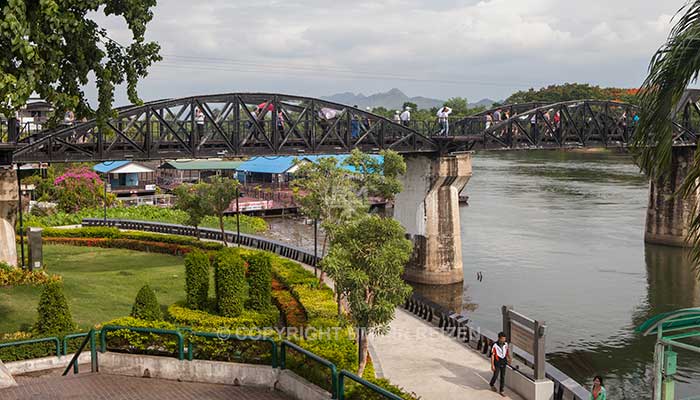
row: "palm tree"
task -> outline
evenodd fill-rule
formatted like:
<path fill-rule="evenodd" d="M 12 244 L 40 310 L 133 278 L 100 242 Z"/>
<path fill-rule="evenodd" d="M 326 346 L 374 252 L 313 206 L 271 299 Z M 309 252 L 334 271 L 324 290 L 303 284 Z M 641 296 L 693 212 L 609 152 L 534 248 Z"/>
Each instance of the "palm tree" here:
<path fill-rule="evenodd" d="M 639 101 L 641 109 L 639 124 L 632 144 L 637 162 L 642 169 L 650 178 L 662 182 L 667 179 L 671 168 L 673 137 L 672 113 L 690 83 L 696 83 L 700 70 L 700 0 L 690 0 L 677 12 L 676 17 L 680 16 L 672 30 L 666 42 L 653 56 L 649 68 L 649 74 L 639 91 Z M 698 151 L 687 175 L 675 195 L 686 197 L 700 188 L 700 151 Z M 691 222 L 689 239 L 692 244 L 692 257 L 696 263 L 700 262 L 700 212 L 696 211 Z"/>

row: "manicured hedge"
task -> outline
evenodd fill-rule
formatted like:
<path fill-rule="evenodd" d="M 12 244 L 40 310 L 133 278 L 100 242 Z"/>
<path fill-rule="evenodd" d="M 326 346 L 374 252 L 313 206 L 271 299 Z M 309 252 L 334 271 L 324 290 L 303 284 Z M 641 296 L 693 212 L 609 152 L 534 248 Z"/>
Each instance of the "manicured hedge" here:
<path fill-rule="evenodd" d="M 205 309 L 208 304 L 208 296 L 210 276 L 210 260 L 207 254 L 199 250 L 195 250 L 186 255 L 184 260 L 185 268 L 185 280 L 186 302 L 188 307 L 192 309 Z"/>
<path fill-rule="evenodd" d="M 44 335 L 54 335 L 63 332 L 69 332 L 75 330 L 76 327 L 73 321 L 67 301 L 63 293 L 63 283 L 60 281 L 50 281 L 44 285 L 40 298 L 37 310 L 38 314 L 38 319 L 35 327 L 35 331 Z"/>
<path fill-rule="evenodd" d="M 243 312 L 245 303 L 248 296 L 248 285 L 245 276 L 246 267 L 245 262 L 236 249 L 224 249 L 217 253 L 214 260 L 216 295 L 217 308 L 220 315 L 228 317 L 238 317 Z"/>
<path fill-rule="evenodd" d="M 136 318 L 149 321 L 157 321 L 162 320 L 163 317 L 162 312 L 154 291 L 146 284 L 138 291 L 130 316 Z"/>
<path fill-rule="evenodd" d="M 120 239 L 126 239 L 138 241 L 153 242 L 164 244 L 168 244 L 193 247 L 205 250 L 219 250 L 223 248 L 223 245 L 219 243 L 206 241 L 201 241 L 195 238 L 185 236 L 161 234 L 156 233 L 133 231 L 121 231 L 116 228 L 104 227 L 83 227 L 79 228 L 64 229 L 52 228 L 43 229 L 42 236 L 48 240 L 52 240 L 55 238 L 97 238 Z"/>
<path fill-rule="evenodd" d="M 193 310 L 178 304 L 175 304 L 168 307 L 168 319 L 178 325 L 190 327 L 194 330 L 200 330 L 233 329 L 246 327 L 249 328 L 257 327 L 262 328 L 274 328 L 277 324 L 279 319 L 280 313 L 274 306 L 262 311 L 243 310 L 241 314 L 237 317 L 228 317 L 215 315 L 199 310 Z"/>
<path fill-rule="evenodd" d="M 178 349 L 176 335 L 144 333 L 127 330 L 110 331 L 106 335 L 106 342 L 108 350 L 140 354 L 147 354 L 176 356 Z M 174 324 L 164 321 L 148 321 L 130 317 L 123 317 L 103 323 L 103 326 L 112 325 L 149 328 L 169 330 L 175 330 L 176 328 Z"/>
<path fill-rule="evenodd" d="M 270 253 L 262 252 L 251 252 L 245 254 L 244 257 L 248 264 L 247 280 L 249 285 L 249 292 L 248 307 L 254 310 L 263 310 L 271 308 L 271 290 L 272 282 L 271 259 Z"/>

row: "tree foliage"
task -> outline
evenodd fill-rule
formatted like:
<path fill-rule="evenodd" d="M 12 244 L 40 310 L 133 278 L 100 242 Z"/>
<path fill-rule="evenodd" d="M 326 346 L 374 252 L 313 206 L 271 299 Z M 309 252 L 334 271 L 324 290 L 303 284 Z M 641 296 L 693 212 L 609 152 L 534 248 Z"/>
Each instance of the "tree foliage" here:
<path fill-rule="evenodd" d="M 56 197 L 59 209 L 65 212 L 76 212 L 82 209 L 101 206 L 106 202 L 109 206 L 114 202 L 115 198 L 114 194 L 108 193 L 105 198 L 104 183 L 102 180 L 95 172 L 84 166 L 72 168 L 54 179 L 53 184 Z"/>
<path fill-rule="evenodd" d="M 203 219 L 207 216 L 214 216 L 217 218 L 219 227 L 222 233 L 224 243 L 226 243 L 225 230 L 225 213 L 229 208 L 237 193 L 236 189 L 239 184 L 237 180 L 217 176 L 212 178 L 209 183 L 204 182 L 196 184 L 184 184 L 177 187 L 174 191 L 177 197 L 175 207 L 186 212 L 188 216 L 187 224 L 196 227 L 200 225 Z"/>
<path fill-rule="evenodd" d="M 105 121 L 111 114 L 115 86 L 126 82 L 129 100 L 135 104 L 140 103 L 136 88 L 138 80 L 147 75 L 147 69 L 152 63 L 160 60 L 158 43 L 145 41 L 146 26 L 153 16 L 151 9 L 155 6 L 156 0 L 127 1 L 111 0 L 1 0 L 2 16 L 0 22 L 0 48 L 2 52 L 0 59 L 0 113 L 10 115 L 24 105 L 34 92 L 55 106 L 56 111 L 75 110 L 78 117 L 94 115 L 85 97 L 83 88 L 94 74 L 98 93 L 99 107 L 96 113 L 99 126 L 105 126 Z M 110 39 L 105 28 L 99 25 L 92 17 L 96 13 L 101 13 L 108 17 L 121 17 L 132 34 L 132 41 L 125 47 Z"/>
<path fill-rule="evenodd" d="M 356 149 L 354 149 L 351 154 L 343 163 L 354 168 L 354 181 L 363 195 L 381 197 L 388 200 L 392 200 L 396 195 L 402 191 L 402 184 L 399 178 L 406 172 L 406 165 L 402 156 L 393 150 L 383 150 L 380 154 L 382 161 Z"/>
<path fill-rule="evenodd" d="M 361 218 L 339 227 L 335 231 L 330 252 L 322 261 L 330 277 L 334 279 L 336 290 L 345 293 L 355 326 L 361 329 L 366 329 L 379 334 L 386 333 L 389 324 L 394 317 L 395 307 L 404 302 L 411 292 L 411 288 L 402 279 L 404 268 L 412 252 L 412 244 L 405 236 L 405 229 L 395 220 L 374 215 L 366 215 Z M 359 374 L 362 374 L 366 362 L 367 342 L 366 335 L 363 335 Z"/>
<path fill-rule="evenodd" d="M 589 84 L 571 83 L 566 83 L 561 85 L 552 85 L 538 89 L 531 88 L 526 91 L 519 91 L 514 93 L 505 100 L 504 104 L 510 104 L 536 102 L 555 103 L 567 101 L 586 99 L 599 100 L 616 100 L 629 103 L 636 104 L 637 89 L 611 88 L 603 88 Z"/>
<path fill-rule="evenodd" d="M 700 71 L 700 0 L 695 0 L 687 3 L 678 13 L 680 17 L 673 28 L 666 43 L 655 53 L 650 62 L 649 73 L 642 86 L 639 95 L 641 111 L 639 124 L 635 132 L 633 148 L 637 162 L 646 174 L 662 183 L 668 178 L 672 168 L 673 132 L 672 117 L 676 107 L 689 84 L 697 82 Z M 696 151 L 694 160 L 676 195 L 684 197 L 696 194 L 700 188 L 700 151 Z M 692 256 L 696 263 L 700 263 L 700 213 L 696 208 L 690 224 L 689 239 L 693 245 Z"/>
<path fill-rule="evenodd" d="M 63 292 L 63 283 L 60 281 L 49 281 L 44 286 L 40 298 L 37 310 L 38 314 L 38 319 L 35 328 L 35 332 L 45 335 L 52 335 L 74 331 L 75 327 L 67 301 Z"/>
<path fill-rule="evenodd" d="M 130 316 L 136 318 L 149 321 L 157 321 L 162 320 L 163 316 L 162 311 L 158 302 L 154 290 L 146 283 L 139 291 L 133 304 Z"/>

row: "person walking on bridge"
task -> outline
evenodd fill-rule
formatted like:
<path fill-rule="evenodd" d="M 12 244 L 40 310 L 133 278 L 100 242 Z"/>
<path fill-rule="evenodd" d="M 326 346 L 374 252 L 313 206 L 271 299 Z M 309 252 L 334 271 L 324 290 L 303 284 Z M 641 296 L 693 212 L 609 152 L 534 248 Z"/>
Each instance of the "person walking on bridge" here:
<path fill-rule="evenodd" d="M 444 106 L 438 110 L 437 115 L 438 121 L 441 128 L 439 135 L 444 136 L 449 136 L 449 116 L 452 112 L 452 109 L 446 106 Z"/>
<path fill-rule="evenodd" d="M 501 332 L 498 335 L 498 340 L 493 345 L 491 351 L 491 368 L 493 375 L 489 385 L 493 391 L 496 391 L 495 383 L 500 376 L 500 387 L 499 393 L 505 398 L 504 390 L 505 386 L 505 377 L 507 365 L 511 364 L 512 360 L 509 344 L 507 342 L 505 333 Z"/>
<path fill-rule="evenodd" d="M 411 109 L 408 105 L 400 115 L 401 124 L 406 127 L 408 127 L 410 123 L 411 115 L 410 111 Z"/>
<path fill-rule="evenodd" d="M 393 120 L 395 123 L 399 124 L 401 123 L 400 112 L 399 110 L 396 110 L 394 115 Z"/>

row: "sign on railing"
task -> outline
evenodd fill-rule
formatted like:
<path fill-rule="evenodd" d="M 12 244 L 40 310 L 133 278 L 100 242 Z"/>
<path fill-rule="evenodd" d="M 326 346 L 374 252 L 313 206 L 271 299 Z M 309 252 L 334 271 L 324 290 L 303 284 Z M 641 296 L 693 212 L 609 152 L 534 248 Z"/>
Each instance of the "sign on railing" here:
<path fill-rule="evenodd" d="M 534 359 L 534 376 L 535 380 L 539 380 L 546 379 L 545 372 L 545 339 L 546 325 L 542 322 L 531 319 L 513 310 L 511 306 L 502 306 L 503 320 L 503 331 L 511 344 L 533 355 Z"/>

